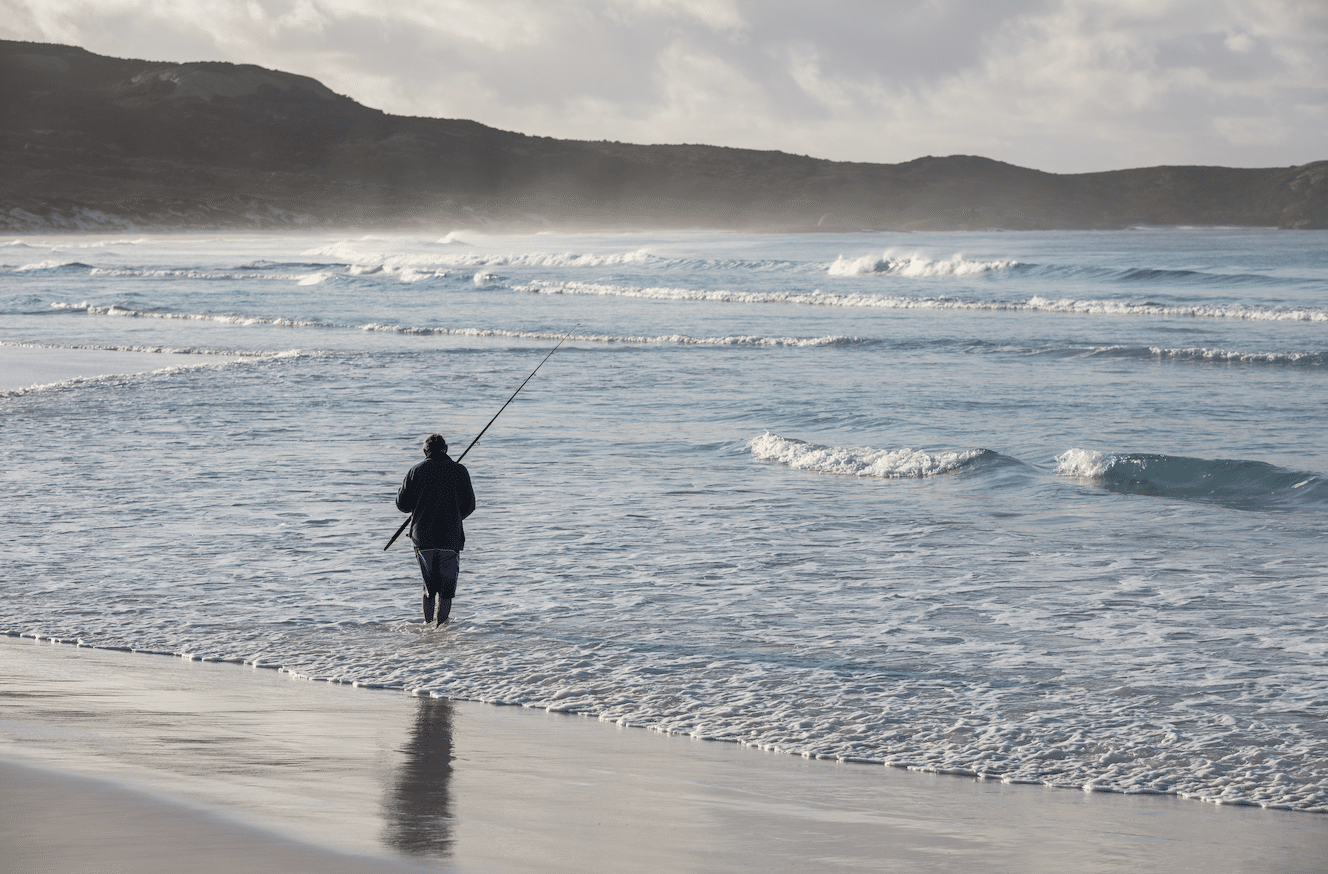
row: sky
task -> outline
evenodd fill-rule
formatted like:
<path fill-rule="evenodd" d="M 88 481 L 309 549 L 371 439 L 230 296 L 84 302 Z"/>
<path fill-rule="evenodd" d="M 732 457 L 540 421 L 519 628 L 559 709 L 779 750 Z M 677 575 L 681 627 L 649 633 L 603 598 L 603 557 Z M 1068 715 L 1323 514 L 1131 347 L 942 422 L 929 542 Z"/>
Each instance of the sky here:
<path fill-rule="evenodd" d="M 255 64 L 314 77 L 342 95 L 393 114 L 472 119 L 505 130 L 560 138 L 648 143 L 696 143 L 783 151 L 836 160 L 896 163 L 927 155 L 974 154 L 1061 174 L 1175 163 L 1267 168 L 1328 159 L 1328 0 L 564 0 L 0 0 L 0 38 L 73 44 L 101 54 L 173 62 L 208 60 Z"/>

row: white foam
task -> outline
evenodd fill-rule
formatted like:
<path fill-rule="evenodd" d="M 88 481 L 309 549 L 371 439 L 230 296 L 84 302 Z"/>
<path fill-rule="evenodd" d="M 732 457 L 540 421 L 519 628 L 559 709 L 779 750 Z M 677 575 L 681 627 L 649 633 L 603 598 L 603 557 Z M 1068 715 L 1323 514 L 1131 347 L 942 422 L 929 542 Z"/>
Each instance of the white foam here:
<path fill-rule="evenodd" d="M 1118 315 L 1179 316 L 1185 317 L 1233 319 L 1264 321 L 1304 321 L 1317 322 L 1328 321 L 1328 311 L 1303 308 L 1280 309 L 1214 304 L 1191 306 L 1181 306 L 1146 303 L 1142 304 L 1116 301 L 1063 299 L 1055 300 L 1034 295 L 1026 305 L 1026 309 L 1048 312 Z"/>
<path fill-rule="evenodd" d="M 309 274 L 268 274 L 253 272 L 209 271 L 193 269 L 127 268 L 109 268 L 93 267 L 88 274 L 97 277 L 114 277 L 169 278 L 207 280 L 211 281 L 220 280 L 300 280 Z"/>
<path fill-rule="evenodd" d="M 113 305 L 99 306 L 85 301 L 78 303 L 52 302 L 51 308 L 114 317 L 206 322 L 228 325 L 249 326 L 267 325 L 288 328 L 339 328 L 371 332 L 421 336 L 446 336 L 543 340 L 560 339 L 568 335 L 559 332 L 397 325 L 379 323 L 355 324 L 273 317 L 199 313 L 150 312 L 134 310 Z M 816 337 L 770 337 L 750 335 L 729 335 L 710 337 L 698 337 L 680 334 L 648 336 L 647 335 L 572 334 L 568 339 L 578 342 L 618 344 L 655 344 L 659 345 L 783 347 L 805 348 L 861 345 L 875 342 L 864 338 L 836 335 Z"/>
<path fill-rule="evenodd" d="M 856 258 L 838 257 L 826 271 L 833 276 L 857 276 L 883 274 L 912 278 L 972 276 L 1012 268 L 1020 263 L 1014 260 L 970 261 L 959 254 L 941 259 L 931 259 L 919 254 L 902 255 L 888 252 L 880 256 L 863 256 Z"/>
<path fill-rule="evenodd" d="M 1284 352 L 1243 352 L 1234 350 L 1212 349 L 1199 347 L 1177 348 L 1150 347 L 1150 352 L 1157 357 L 1178 360 L 1208 361 L 1247 364 L 1319 364 L 1328 360 L 1328 351 Z"/>
<path fill-rule="evenodd" d="M 701 346 L 791 347 L 800 348 L 862 345 L 873 341 L 848 336 L 798 337 L 735 336 L 697 337 L 679 334 L 650 336 L 640 335 L 574 334 L 540 331 L 519 331 L 473 328 L 419 327 L 372 323 L 359 326 L 362 331 L 428 336 L 435 335 L 486 338 L 504 338 L 538 340 L 552 340 L 566 338 L 572 342 Z"/>
<path fill-rule="evenodd" d="M 1097 451 L 1072 448 L 1056 457 L 1057 465 L 1054 472 L 1059 475 L 1086 478 L 1099 478 L 1106 474 L 1117 461 L 1116 456 L 1109 456 Z"/>
<path fill-rule="evenodd" d="M 909 448 L 888 449 L 832 447 L 786 438 L 767 432 L 747 443 L 748 448 L 754 458 L 783 464 L 793 469 L 861 477 L 884 478 L 921 478 L 955 472 L 985 452 L 980 449 L 931 453 Z"/>
<path fill-rule="evenodd" d="M 1106 301 L 1054 301 L 1036 296 L 1023 303 L 988 300 L 971 301 L 954 298 L 904 297 L 856 293 L 846 294 L 814 292 L 744 292 L 658 287 L 637 287 L 578 282 L 538 282 L 512 286 L 516 290 L 529 293 L 610 296 L 644 299 L 736 303 L 773 303 L 808 306 L 867 308 L 899 310 L 931 310 L 1051 312 L 1113 315 L 1172 316 L 1273 321 L 1328 321 L 1328 311 L 1300 309 L 1277 309 L 1234 306 L 1167 306 Z"/>
<path fill-rule="evenodd" d="M 227 366 L 246 361 L 277 357 L 276 353 L 237 352 L 226 350 L 138 345 L 107 346 L 103 345 L 58 345 L 0 342 L 0 353 L 7 349 L 35 350 L 7 360 L 4 380 L 10 387 L 0 386 L 0 398 L 12 398 L 31 394 L 94 386 L 117 386 L 143 379 Z M 214 359 L 186 363 L 181 360 L 192 356 Z"/>
<path fill-rule="evenodd" d="M 84 243 L 60 244 L 51 247 L 54 249 L 101 249 L 122 246 L 147 245 L 154 242 L 142 237 L 137 238 L 118 238 L 106 240 L 96 240 Z"/>
<path fill-rule="evenodd" d="M 266 325 L 297 328 L 323 327 L 334 327 L 333 323 L 308 320 L 299 320 L 276 317 L 270 318 L 234 315 L 160 312 L 151 312 L 128 309 L 114 305 L 98 306 L 83 302 L 76 304 L 54 302 L 50 304 L 53 309 L 85 312 L 90 315 L 103 315 L 116 317 L 207 322 L 243 326 Z"/>
<path fill-rule="evenodd" d="M 44 260 L 39 262 L 24 264 L 14 268 L 14 272 L 25 272 L 51 270 L 63 268 L 78 267 L 87 267 L 79 262 L 71 262 L 56 260 Z"/>
<path fill-rule="evenodd" d="M 409 267 L 399 269 L 397 275 L 400 281 L 407 283 L 413 283 L 446 276 L 447 272 L 436 270 L 420 270 Z"/>
<path fill-rule="evenodd" d="M 447 254 L 431 252 L 392 251 L 388 246 L 365 246 L 361 242 L 345 241 L 309 249 L 302 254 L 306 257 L 329 258 L 349 264 L 378 265 L 387 268 L 415 267 L 446 268 L 504 267 L 509 266 L 532 267 L 560 267 L 585 268 L 647 263 L 658 259 L 645 250 L 600 254 L 596 253 L 550 252 L 510 253 L 503 254 L 470 252 Z M 438 242 L 453 244 L 465 241 L 450 234 Z"/>
<path fill-rule="evenodd" d="M 1023 308 L 1021 304 L 985 302 L 970 303 L 953 299 L 892 297 L 860 293 L 845 294 L 813 292 L 741 292 L 722 290 L 657 287 L 639 287 L 568 281 L 564 282 L 540 282 L 513 286 L 514 290 L 530 293 L 554 295 L 564 294 L 621 297 L 655 300 L 696 301 L 731 303 L 770 303 L 832 307 L 852 307 L 898 309 L 942 309 L 1017 310 Z"/>
<path fill-rule="evenodd" d="M 68 349 L 82 351 L 127 352 L 161 354 L 187 354 L 253 358 L 269 357 L 292 354 L 289 352 L 269 352 L 220 348 L 134 344 L 109 345 L 95 344 L 81 344 L 57 345 L 53 344 L 12 342 L 0 340 L 0 347 L 52 350 Z"/>

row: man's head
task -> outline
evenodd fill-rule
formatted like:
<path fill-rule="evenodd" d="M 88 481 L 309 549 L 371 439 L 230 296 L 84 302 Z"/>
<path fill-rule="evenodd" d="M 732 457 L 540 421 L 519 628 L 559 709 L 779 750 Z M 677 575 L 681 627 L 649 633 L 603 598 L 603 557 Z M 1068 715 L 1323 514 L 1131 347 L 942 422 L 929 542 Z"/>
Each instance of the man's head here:
<path fill-rule="evenodd" d="M 440 459 L 445 458 L 448 446 L 444 438 L 441 434 L 435 433 L 424 439 L 423 448 L 424 454 L 431 459 Z"/>

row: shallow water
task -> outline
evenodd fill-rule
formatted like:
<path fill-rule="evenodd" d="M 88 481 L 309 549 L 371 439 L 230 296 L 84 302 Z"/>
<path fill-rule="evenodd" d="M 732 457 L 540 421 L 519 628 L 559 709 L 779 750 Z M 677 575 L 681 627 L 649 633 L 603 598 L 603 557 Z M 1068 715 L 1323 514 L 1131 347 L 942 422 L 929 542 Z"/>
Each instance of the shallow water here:
<path fill-rule="evenodd" d="M 593 714 L 603 719 L 790 751 L 1057 785 L 1328 811 L 1328 668 L 1322 631 L 1328 587 L 1328 452 L 1322 444 L 1328 333 L 1328 233 L 1143 229 L 1113 233 L 755 236 L 709 234 L 500 237 L 267 235 L 19 238 L 0 245 L 0 342 L 197 353 L 198 366 L 0 394 L 6 490 L 0 631 L 283 666 L 306 676 Z M 418 624 L 415 566 L 406 548 L 380 549 L 401 519 L 390 502 L 424 435 L 438 429 L 463 448 L 563 333 L 573 334 L 467 458 L 481 506 L 470 521 L 454 625 L 435 633 Z"/>

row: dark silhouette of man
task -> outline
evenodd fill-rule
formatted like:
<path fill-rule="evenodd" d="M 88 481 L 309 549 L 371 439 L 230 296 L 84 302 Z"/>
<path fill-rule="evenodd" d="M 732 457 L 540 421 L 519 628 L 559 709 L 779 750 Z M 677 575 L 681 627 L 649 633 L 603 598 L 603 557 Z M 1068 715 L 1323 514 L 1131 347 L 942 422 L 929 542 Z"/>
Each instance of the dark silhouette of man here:
<path fill-rule="evenodd" d="M 446 440 L 436 432 L 425 439 L 423 449 L 426 458 L 407 473 L 396 498 L 396 506 L 401 512 L 412 513 L 410 535 L 423 578 L 423 609 L 425 620 L 440 626 L 447 621 L 456 591 L 459 568 L 459 553 L 464 547 L 465 537 L 462 521 L 475 510 L 475 498 L 467 468 L 448 457 Z"/>

